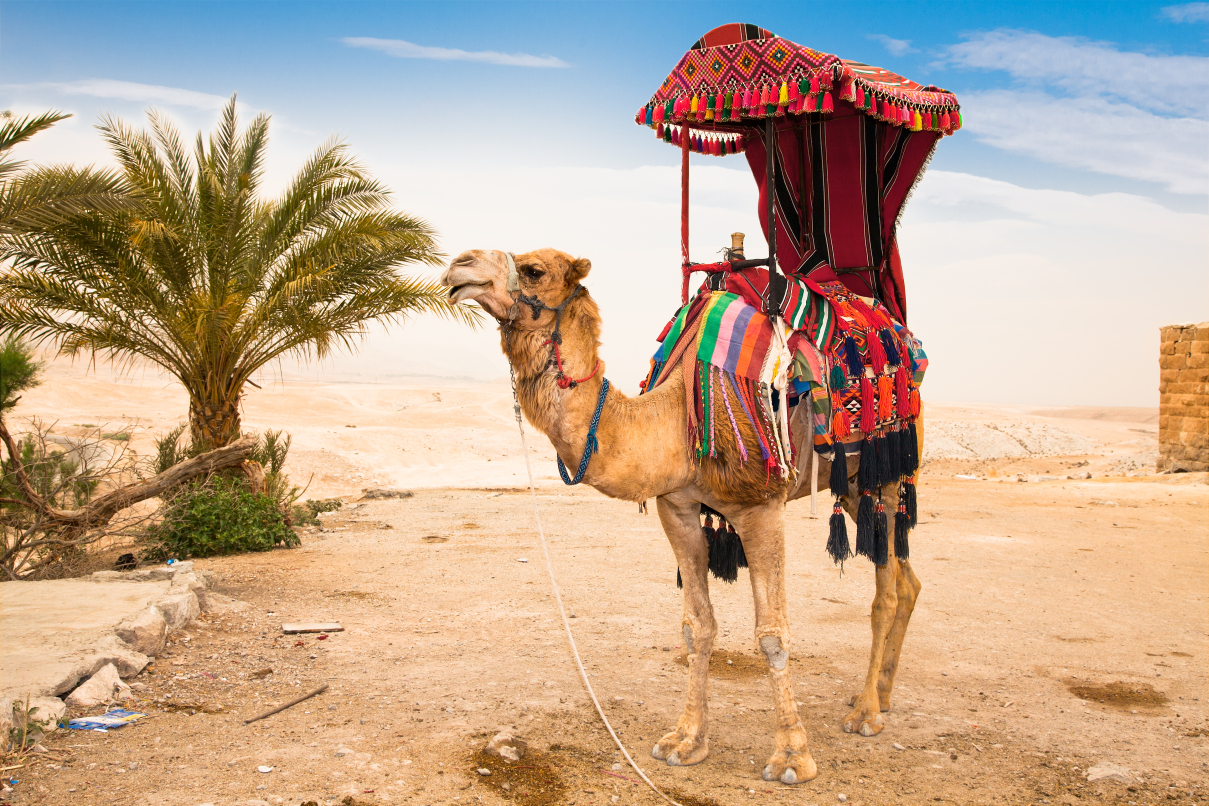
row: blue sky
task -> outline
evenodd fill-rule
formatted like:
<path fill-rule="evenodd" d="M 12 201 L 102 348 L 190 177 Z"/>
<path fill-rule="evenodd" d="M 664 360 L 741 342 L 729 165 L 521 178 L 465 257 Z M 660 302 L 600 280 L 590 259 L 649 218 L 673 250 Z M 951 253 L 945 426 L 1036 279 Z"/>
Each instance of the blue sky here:
<path fill-rule="evenodd" d="M 55 3 L 1 2 L 0 7 L 0 106 L 20 113 L 56 107 L 77 115 L 23 149 L 28 160 L 105 163 L 106 154 L 91 126 L 106 112 L 137 123 L 150 105 L 163 110 L 187 132 L 211 128 L 221 101 L 236 91 L 247 114 L 268 111 L 274 118 L 272 175 L 280 181 L 325 138 L 338 134 L 395 190 L 397 205 L 434 223 L 450 256 L 468 248 L 560 248 L 593 258 L 592 290 L 605 312 L 604 354 L 613 380 L 633 392 L 660 328 L 677 303 L 676 152 L 632 124 L 632 117 L 695 38 L 719 23 L 750 21 L 804 45 L 887 68 L 958 93 L 967 128 L 941 144 L 901 223 L 912 323 L 934 359 L 925 389 L 934 399 L 1035 404 L 1155 405 L 1158 325 L 1209 319 L 1209 3 L 976 3 Z M 379 378 L 412 372 L 494 378 L 506 372 L 493 335 L 425 321 L 391 334 L 373 334 L 358 357 L 303 371 L 308 377 Z M 707 260 L 736 228 L 755 234 L 755 190 L 743 159 L 694 158 L 694 258 Z"/>

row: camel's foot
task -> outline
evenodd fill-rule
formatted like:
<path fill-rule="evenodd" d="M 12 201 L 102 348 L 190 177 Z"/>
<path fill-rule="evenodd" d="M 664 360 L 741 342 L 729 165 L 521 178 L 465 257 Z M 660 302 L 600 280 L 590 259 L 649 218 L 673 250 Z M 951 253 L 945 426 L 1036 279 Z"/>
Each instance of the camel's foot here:
<path fill-rule="evenodd" d="M 884 713 L 890 711 L 890 691 L 884 691 L 879 687 L 878 691 L 880 711 Z M 844 702 L 848 707 L 854 707 L 859 694 L 853 694 Z"/>
<path fill-rule="evenodd" d="M 848 733 L 858 733 L 863 736 L 869 737 L 880 733 L 884 727 L 884 720 L 880 713 L 882 709 L 880 703 L 877 699 L 867 700 L 862 695 L 858 695 L 852 704 L 854 709 L 846 718 L 843 724 L 844 731 Z"/>
<path fill-rule="evenodd" d="M 706 736 L 689 736 L 679 729 L 665 735 L 652 749 L 651 754 L 653 758 L 665 761 L 670 766 L 685 766 L 697 764 L 705 759 L 709 753 L 708 740 Z"/>
<path fill-rule="evenodd" d="M 778 780 L 785 784 L 794 784 L 812 780 L 817 774 L 817 767 L 809 751 L 804 749 L 796 752 L 786 748 L 777 751 L 771 756 L 763 770 L 763 779 L 767 781 Z"/>

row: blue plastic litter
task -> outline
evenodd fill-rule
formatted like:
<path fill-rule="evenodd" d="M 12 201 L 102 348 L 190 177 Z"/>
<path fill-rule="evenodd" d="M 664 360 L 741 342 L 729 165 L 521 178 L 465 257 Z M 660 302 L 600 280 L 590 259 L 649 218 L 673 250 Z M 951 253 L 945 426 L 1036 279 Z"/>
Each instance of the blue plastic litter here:
<path fill-rule="evenodd" d="M 102 715 L 87 717 L 72 718 L 68 723 L 69 729 L 84 730 L 92 730 L 106 732 L 110 729 L 117 729 L 146 716 L 148 714 L 124 709 L 114 709 Z"/>

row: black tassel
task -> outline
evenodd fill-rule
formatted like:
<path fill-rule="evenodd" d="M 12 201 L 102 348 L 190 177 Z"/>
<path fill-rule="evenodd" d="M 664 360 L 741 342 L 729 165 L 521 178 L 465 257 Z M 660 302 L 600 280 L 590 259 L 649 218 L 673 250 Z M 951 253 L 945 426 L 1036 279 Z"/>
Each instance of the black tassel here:
<path fill-rule="evenodd" d="M 904 507 L 901 503 L 899 509 L 895 516 L 895 556 L 900 560 L 904 560 L 909 558 L 909 548 L 908 535 L 910 528 L 909 518 Z"/>
<path fill-rule="evenodd" d="M 887 437 L 883 434 L 878 436 L 875 441 L 875 447 L 877 455 L 877 487 L 881 487 L 892 483 L 897 480 L 892 474 L 892 471 Z"/>
<path fill-rule="evenodd" d="M 888 432 L 886 443 L 888 449 L 890 473 L 895 481 L 901 479 L 903 472 L 902 467 L 901 440 L 900 435 L 902 430 L 896 429 Z"/>
<path fill-rule="evenodd" d="M 873 554 L 870 559 L 878 566 L 887 565 L 889 548 L 888 542 L 889 538 L 888 520 L 883 503 L 879 500 L 876 507 L 874 523 Z"/>
<path fill-rule="evenodd" d="M 845 444 L 837 438 L 833 446 L 829 484 L 831 493 L 836 496 L 846 495 L 848 491 L 848 480 Z"/>
<path fill-rule="evenodd" d="M 858 507 L 858 513 L 856 521 L 857 530 L 855 554 L 873 559 L 874 555 L 874 533 L 875 509 L 872 497 L 867 491 L 861 495 Z"/>
<path fill-rule="evenodd" d="M 920 458 L 918 451 L 918 439 L 917 435 L 916 424 L 913 422 L 909 424 L 907 431 L 908 433 L 907 443 L 908 451 L 907 458 L 908 458 L 905 475 L 914 475 L 919 468 Z"/>
<path fill-rule="evenodd" d="M 917 525 L 917 496 L 916 485 L 909 481 L 904 484 L 902 496 L 910 527 L 913 528 Z"/>
<path fill-rule="evenodd" d="M 827 551 L 835 563 L 841 564 L 846 560 L 853 556 L 847 532 L 846 522 L 840 502 L 836 500 L 830 520 L 830 532 L 827 544 Z"/>
<path fill-rule="evenodd" d="M 901 463 L 900 468 L 902 477 L 909 476 L 913 471 L 910 466 L 911 464 L 911 458 L 914 452 L 913 447 L 910 441 L 909 429 L 905 426 L 898 431 L 899 448 L 899 452 Z"/>
<path fill-rule="evenodd" d="M 676 578 L 676 585 L 678 589 L 683 589 L 683 584 L 680 570 L 678 567 Z"/>
<path fill-rule="evenodd" d="M 741 538 L 733 528 L 728 525 L 728 531 L 731 541 L 731 551 L 734 557 L 734 563 L 736 568 L 747 568 L 748 564 Z"/>
<path fill-rule="evenodd" d="M 877 463 L 874 442 L 871 437 L 867 437 L 861 442 L 860 463 L 858 470 L 858 487 L 862 492 L 869 491 L 879 486 L 877 482 Z"/>

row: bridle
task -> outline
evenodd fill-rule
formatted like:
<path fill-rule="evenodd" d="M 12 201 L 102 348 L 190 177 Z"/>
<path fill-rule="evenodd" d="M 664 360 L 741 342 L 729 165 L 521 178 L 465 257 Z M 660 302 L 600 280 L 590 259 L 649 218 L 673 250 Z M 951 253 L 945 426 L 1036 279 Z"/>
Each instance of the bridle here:
<path fill-rule="evenodd" d="M 550 311 L 555 313 L 555 324 L 550 338 L 541 345 L 551 345 L 551 353 L 547 366 L 556 368 L 555 376 L 559 387 L 563 389 L 572 389 L 595 376 L 600 366 L 599 358 L 590 375 L 576 380 L 565 373 L 561 359 L 560 346 L 562 342 L 561 329 L 561 321 L 564 310 L 581 292 L 586 292 L 582 284 L 578 284 L 568 297 L 556 306 L 550 306 L 541 301 L 536 295 L 526 295 L 521 293 L 519 277 L 515 264 L 515 256 L 511 253 L 505 253 L 509 271 L 506 289 L 513 297 L 513 304 L 509 311 L 509 316 L 507 334 L 511 329 L 511 324 L 516 318 L 519 306 L 529 306 L 533 322 L 537 320 L 543 311 Z M 502 329 L 506 326 L 501 322 Z"/>

